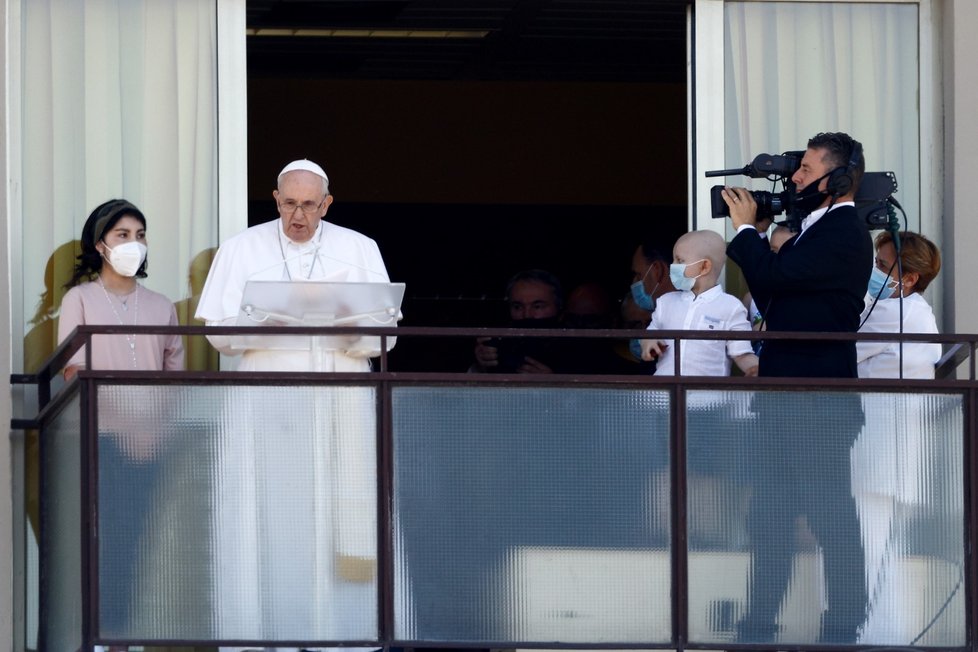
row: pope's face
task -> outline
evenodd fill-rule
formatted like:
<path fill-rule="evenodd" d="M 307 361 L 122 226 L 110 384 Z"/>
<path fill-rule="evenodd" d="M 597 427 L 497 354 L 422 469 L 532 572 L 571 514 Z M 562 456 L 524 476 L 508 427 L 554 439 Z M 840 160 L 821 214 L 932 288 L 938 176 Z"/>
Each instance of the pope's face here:
<path fill-rule="evenodd" d="M 281 180 L 278 188 L 273 193 L 282 221 L 283 233 L 294 242 L 301 243 L 309 241 L 315 234 L 322 218 L 326 213 L 332 201 L 332 195 L 324 195 L 323 179 L 314 173 L 303 170 L 297 170 L 286 174 Z"/>

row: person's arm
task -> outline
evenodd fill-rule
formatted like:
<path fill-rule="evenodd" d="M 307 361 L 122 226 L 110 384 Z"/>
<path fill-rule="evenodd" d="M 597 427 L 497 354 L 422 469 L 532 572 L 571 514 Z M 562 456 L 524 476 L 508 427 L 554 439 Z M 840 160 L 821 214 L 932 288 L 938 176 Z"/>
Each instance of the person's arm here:
<path fill-rule="evenodd" d="M 649 362 L 656 360 L 660 357 L 669 343 L 662 340 L 650 339 L 643 339 L 641 342 L 641 354 L 642 360 Z M 664 312 L 663 305 L 664 301 L 660 299 L 650 317 L 650 322 L 646 329 L 648 332 L 662 329 L 662 320 Z"/>
<path fill-rule="evenodd" d="M 224 335 L 213 335 L 207 334 L 206 338 L 216 350 L 223 354 L 231 356 L 241 355 L 244 351 L 239 348 L 232 348 L 231 344 L 232 340 L 232 336 Z M 237 317 L 229 317 L 223 320 L 209 320 L 205 322 L 207 326 L 236 326 Z"/>
<path fill-rule="evenodd" d="M 747 189 L 740 187 L 726 187 L 721 191 L 721 195 L 728 207 L 731 220 L 734 229 L 739 231 L 741 226 L 749 226 L 760 231 L 757 218 L 757 205 L 752 193 Z"/>
<path fill-rule="evenodd" d="M 246 261 L 236 261 L 233 252 L 226 247 L 221 247 L 216 253 L 202 290 L 194 318 L 204 322 L 206 326 L 235 326 L 239 307 L 243 291 L 244 282 L 238 280 L 238 271 L 247 269 Z M 206 338 L 214 348 L 223 354 L 233 356 L 242 354 L 243 350 L 231 348 L 231 336 L 207 334 Z"/>
<path fill-rule="evenodd" d="M 750 340 L 727 340 L 726 345 L 726 350 L 731 359 L 743 372 L 745 376 L 753 377 L 758 375 L 758 357 L 754 354 Z M 727 318 L 726 329 L 732 331 L 747 332 L 752 330 L 752 326 L 748 318 L 748 313 L 742 302 L 730 295 L 731 312 Z"/>
<path fill-rule="evenodd" d="M 532 357 L 528 356 L 524 357 L 523 362 L 517 369 L 517 373 L 526 374 L 549 374 L 554 373 L 551 367 L 544 363 Z"/>
<path fill-rule="evenodd" d="M 899 303 L 892 303 L 887 300 L 880 300 L 867 315 L 866 310 L 861 317 L 862 325 L 858 332 L 862 334 L 869 333 L 895 333 L 899 331 L 899 311 L 891 308 L 899 308 Z M 862 363 L 885 352 L 893 346 L 894 342 L 858 340 L 856 344 L 856 351 L 857 363 Z"/>
<path fill-rule="evenodd" d="M 73 288 L 64 295 L 61 304 L 58 321 L 58 343 L 62 344 L 76 327 L 85 323 L 84 312 L 80 290 Z M 79 370 L 84 369 L 84 347 L 69 360 L 62 373 L 68 382 L 73 379 Z"/>
<path fill-rule="evenodd" d="M 182 371 L 185 367 L 184 350 L 182 338 L 180 335 L 168 335 L 164 349 L 163 369 L 166 371 Z M 179 323 L 176 312 L 175 307 L 171 307 L 171 312 L 169 326 L 178 326 Z"/>
<path fill-rule="evenodd" d="M 641 340 L 642 358 L 645 361 L 654 361 L 663 353 L 667 345 L 667 343 L 661 340 L 647 339 Z"/>
<path fill-rule="evenodd" d="M 483 371 L 498 366 L 498 349 L 490 343 L 493 338 L 485 337 L 478 337 L 475 342 L 474 353 L 475 363 L 472 369 L 474 371 Z"/>
<path fill-rule="evenodd" d="M 756 377 L 758 374 L 759 358 L 753 353 L 746 353 L 732 358 L 734 362 L 741 370 L 745 376 L 752 377 Z"/>
<path fill-rule="evenodd" d="M 860 273 L 864 260 L 867 277 L 872 264 L 871 243 L 864 227 L 855 222 L 855 213 L 843 206 L 835 210 L 846 212 L 837 216 L 833 210 L 806 232 L 797 243 L 786 244 L 777 255 L 755 233 L 741 232 L 728 245 L 728 256 L 741 267 L 757 306 L 766 306 L 774 294 L 836 291 L 851 292 L 854 281 Z"/>

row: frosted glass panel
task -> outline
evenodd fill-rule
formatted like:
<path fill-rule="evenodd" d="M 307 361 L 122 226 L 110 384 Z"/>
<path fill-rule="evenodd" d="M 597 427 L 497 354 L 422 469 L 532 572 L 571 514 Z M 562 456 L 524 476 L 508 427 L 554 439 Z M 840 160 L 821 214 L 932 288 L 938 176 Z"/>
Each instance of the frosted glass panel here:
<path fill-rule="evenodd" d="M 668 393 L 663 391 L 620 389 L 457 387 L 399 387 L 393 392 L 395 484 L 395 636 L 405 639 L 597 642 L 624 641 L 665 642 L 670 636 Z"/>
<path fill-rule="evenodd" d="M 103 386 L 99 388 L 100 626 L 104 638 L 283 640 L 372 640 L 377 638 L 376 391 L 370 387 L 205 386 L 201 387 Z"/>
<path fill-rule="evenodd" d="M 859 642 L 876 645 L 915 645 L 948 646 L 965 644 L 963 472 L 963 408 L 960 396 L 877 393 L 863 395 L 866 424 L 852 451 L 853 490 L 859 515 L 866 558 L 866 578 L 869 594 L 869 613 Z"/>
<path fill-rule="evenodd" d="M 66 405 L 60 415 L 44 428 L 42 443 L 41 475 L 43 508 L 41 512 L 44 540 L 41 550 L 41 592 L 44 597 L 41 606 L 42 637 L 48 650 L 77 650 L 81 647 L 82 615 L 82 558 L 80 542 L 83 502 L 80 493 L 81 477 L 80 401 L 77 394 Z"/>
<path fill-rule="evenodd" d="M 868 645 L 964 645 L 964 638 L 962 454 L 963 411 L 961 397 L 952 395 L 762 392 L 689 392 L 687 429 L 690 639 L 697 643 L 856 643 Z"/>

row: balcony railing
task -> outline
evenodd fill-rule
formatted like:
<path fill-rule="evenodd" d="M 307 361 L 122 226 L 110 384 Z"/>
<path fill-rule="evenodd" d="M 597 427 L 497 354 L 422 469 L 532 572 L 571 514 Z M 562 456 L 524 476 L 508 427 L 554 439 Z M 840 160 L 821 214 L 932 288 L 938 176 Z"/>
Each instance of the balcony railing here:
<path fill-rule="evenodd" d="M 386 353 L 372 374 L 85 371 L 71 384 L 52 392 L 59 368 L 96 333 L 289 334 L 319 337 L 363 333 L 365 329 L 81 327 L 37 375 L 13 377 L 15 383 L 37 385 L 39 413 L 12 426 L 41 430 L 40 645 L 44 650 L 89 650 L 93 644 L 295 647 L 631 648 L 815 650 L 881 646 L 975 650 L 974 476 L 976 336 L 903 336 L 904 342 L 939 341 L 963 355 L 963 379 L 905 380 L 667 377 L 612 375 L 514 375 L 391 370 Z M 533 331 L 399 328 L 370 330 L 371 336 L 435 342 L 478 335 L 540 337 L 576 342 L 650 336 L 644 331 Z M 853 339 L 853 335 L 659 332 L 681 352 L 682 339 Z"/>

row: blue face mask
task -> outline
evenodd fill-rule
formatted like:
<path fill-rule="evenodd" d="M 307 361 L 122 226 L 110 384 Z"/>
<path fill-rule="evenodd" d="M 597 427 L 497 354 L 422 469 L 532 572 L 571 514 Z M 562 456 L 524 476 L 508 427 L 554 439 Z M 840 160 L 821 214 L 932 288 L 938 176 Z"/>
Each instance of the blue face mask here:
<path fill-rule="evenodd" d="M 644 279 L 635 282 L 630 287 L 632 297 L 638 307 L 650 313 L 654 311 L 656 303 L 655 299 L 653 295 L 659 284 L 657 283 L 652 294 L 646 293 L 644 285 Z"/>
<path fill-rule="evenodd" d="M 888 275 L 874 265 L 872 269 L 871 276 L 869 280 L 867 292 L 873 298 L 887 299 L 891 297 L 896 286 L 895 282 L 892 282 Z"/>
<path fill-rule="evenodd" d="M 685 274 L 686 268 L 691 265 L 697 265 L 706 259 L 702 259 L 689 264 L 673 263 L 670 267 L 670 278 L 674 286 L 677 290 L 686 291 L 692 290 L 696 280 L 701 274 L 694 277 L 687 277 Z"/>
<path fill-rule="evenodd" d="M 631 339 L 629 342 L 629 349 L 632 356 L 638 361 L 642 361 L 642 348 L 640 339 Z"/>

